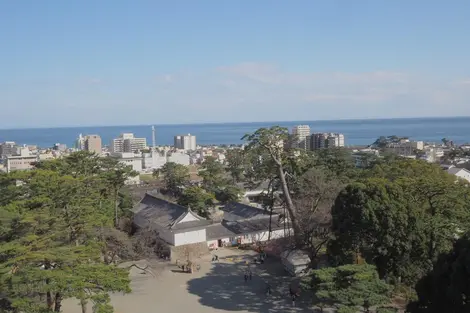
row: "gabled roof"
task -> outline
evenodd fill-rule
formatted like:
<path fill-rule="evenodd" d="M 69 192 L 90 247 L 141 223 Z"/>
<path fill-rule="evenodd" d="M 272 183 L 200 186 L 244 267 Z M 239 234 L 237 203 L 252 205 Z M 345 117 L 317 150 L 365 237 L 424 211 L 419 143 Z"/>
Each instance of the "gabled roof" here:
<path fill-rule="evenodd" d="M 251 219 L 263 218 L 269 216 L 264 210 L 251 206 L 236 202 L 232 202 L 225 205 L 221 210 L 224 211 L 223 219 L 226 221 L 238 221 L 242 220 Z"/>
<path fill-rule="evenodd" d="M 455 167 L 450 167 L 452 168 L 447 169 L 447 171 L 449 174 L 453 174 L 454 175 L 461 171 L 461 170 L 465 170 L 464 169 Z"/>
<path fill-rule="evenodd" d="M 191 228 L 202 227 L 211 224 L 211 221 L 206 220 L 196 214 L 190 209 L 157 197 L 153 195 L 146 193 L 140 202 L 132 210 L 134 214 L 134 223 L 140 227 L 145 227 L 149 225 L 162 230 L 179 230 Z M 184 222 L 180 222 L 189 214 L 195 217 L 195 220 Z"/>

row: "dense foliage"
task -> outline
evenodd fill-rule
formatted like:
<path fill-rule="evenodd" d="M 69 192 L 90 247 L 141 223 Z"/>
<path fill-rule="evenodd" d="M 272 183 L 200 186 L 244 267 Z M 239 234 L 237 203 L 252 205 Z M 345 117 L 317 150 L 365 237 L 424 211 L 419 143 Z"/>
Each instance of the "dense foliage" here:
<path fill-rule="evenodd" d="M 337 267 L 333 267 L 315 270 L 302 280 L 304 288 L 313 292 L 314 306 L 319 307 L 322 313 L 325 307 L 335 307 L 338 313 L 355 313 L 359 311 L 369 312 L 370 308 L 388 304 L 391 296 L 391 287 L 379 278 L 374 266 L 365 264 L 361 265 L 348 265 Z"/>
<path fill-rule="evenodd" d="M 408 311 L 412 313 L 438 313 L 442 312 L 455 313 L 461 313 L 470 312 L 470 235 L 466 234 L 456 242 L 453 248 L 450 252 L 441 254 L 438 259 L 433 269 L 417 283 L 416 288 L 418 295 L 418 300 L 411 303 L 408 307 Z"/>
<path fill-rule="evenodd" d="M 0 269 L 1 277 L 0 286 L 6 303 L 13 312 L 60 312 L 63 299 L 70 297 L 79 298 L 84 306 L 88 301 L 92 301 L 95 312 L 112 312 L 108 293 L 112 291 L 130 292 L 128 272 L 106 261 L 108 243 L 103 235 L 108 229 L 112 229 L 116 219 L 120 217 L 126 201 L 120 190 L 126 179 L 135 174 L 128 168 L 121 165 L 114 159 L 100 158 L 85 152 L 78 152 L 62 159 L 38 163 L 35 170 L 0 175 L 0 216 L 1 220 L 0 237 Z"/>
<path fill-rule="evenodd" d="M 468 188 L 457 182 L 455 178 L 434 165 L 419 161 L 405 160 L 398 160 L 390 164 L 378 165 L 371 170 L 370 177 L 350 184 L 339 194 L 332 209 L 334 240 L 330 245 L 330 254 L 336 263 L 345 264 L 356 261 L 359 256 L 376 265 L 381 276 L 411 285 L 431 269 L 439 254 L 450 250 L 455 239 L 462 230 L 468 229 L 469 213 Z"/>

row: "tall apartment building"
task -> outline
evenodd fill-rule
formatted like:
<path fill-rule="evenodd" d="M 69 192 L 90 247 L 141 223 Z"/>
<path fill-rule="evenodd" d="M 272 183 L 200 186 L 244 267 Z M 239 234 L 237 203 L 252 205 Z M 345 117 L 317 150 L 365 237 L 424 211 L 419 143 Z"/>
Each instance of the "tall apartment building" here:
<path fill-rule="evenodd" d="M 88 135 L 86 136 L 85 137 L 85 143 L 84 148 L 85 150 L 93 153 L 100 154 L 102 153 L 102 141 L 100 136 L 98 135 Z"/>
<path fill-rule="evenodd" d="M 185 135 L 179 135 L 174 137 L 174 147 L 177 149 L 186 150 L 190 150 L 195 151 L 197 146 L 196 143 L 196 136 L 189 134 Z"/>
<path fill-rule="evenodd" d="M 76 142 L 76 148 L 79 150 L 85 150 L 93 153 L 100 154 L 102 153 L 102 141 L 100 136 L 98 135 L 88 135 L 82 136 L 82 134 L 80 134 Z"/>
<path fill-rule="evenodd" d="M 19 149 L 15 142 L 9 141 L 7 141 L 0 144 L 0 157 L 4 157 L 11 156 L 19 154 Z"/>
<path fill-rule="evenodd" d="M 292 139 L 291 146 L 292 148 L 305 149 L 305 150 L 309 148 L 308 139 L 308 138 L 311 134 L 310 126 L 306 125 L 298 125 L 293 127 L 292 132 Z"/>
<path fill-rule="evenodd" d="M 121 152 L 127 153 L 144 150 L 147 146 L 146 138 L 139 138 L 135 137 L 133 133 L 123 133 L 117 138 L 112 140 L 110 147 L 111 152 L 118 153 L 123 153 Z"/>
<path fill-rule="evenodd" d="M 308 137 L 308 148 L 311 150 L 315 150 L 325 148 L 344 147 L 345 142 L 344 137 L 344 135 L 339 133 L 315 133 Z"/>

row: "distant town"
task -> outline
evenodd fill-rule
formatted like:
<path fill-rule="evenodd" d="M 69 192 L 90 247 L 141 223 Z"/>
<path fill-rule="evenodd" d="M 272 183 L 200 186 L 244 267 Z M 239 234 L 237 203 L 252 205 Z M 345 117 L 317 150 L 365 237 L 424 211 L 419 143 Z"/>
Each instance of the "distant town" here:
<path fill-rule="evenodd" d="M 222 145 L 202 146 L 197 144 L 196 136 L 189 134 L 174 135 L 174 146 L 158 146 L 155 139 L 155 127 L 148 130 L 152 132 L 152 144 L 147 143 L 147 139 L 135 137 L 133 133 L 122 133 L 105 146 L 99 134 L 79 134 L 74 147 L 68 147 L 64 144 L 57 143 L 52 147 L 40 147 L 33 145 L 20 145 L 12 141 L 6 141 L 0 144 L 0 171 L 8 172 L 20 170 L 31 170 L 36 162 L 63 157 L 75 151 L 88 151 L 104 157 L 107 156 L 119 159 L 122 163 L 130 166 L 141 175 L 134 178 L 127 184 L 140 184 L 143 175 L 149 174 L 163 166 L 167 161 L 187 166 L 201 164 L 207 156 L 215 157 L 220 163 L 225 163 L 225 156 L 228 149 L 242 149 L 244 145 Z M 357 167 L 365 167 L 370 157 L 381 157 L 386 154 L 392 154 L 403 157 L 415 159 L 421 159 L 431 163 L 439 163 L 445 170 L 470 182 L 470 144 L 456 146 L 452 141 L 445 138 L 439 143 L 428 143 L 421 141 L 415 141 L 402 137 L 391 136 L 379 138 L 368 146 L 356 147 L 345 147 L 345 136 L 340 133 L 312 133 L 309 125 L 296 125 L 291 130 L 291 140 L 283 144 L 298 149 L 312 151 L 323 149 L 342 148 L 349 151 Z"/>

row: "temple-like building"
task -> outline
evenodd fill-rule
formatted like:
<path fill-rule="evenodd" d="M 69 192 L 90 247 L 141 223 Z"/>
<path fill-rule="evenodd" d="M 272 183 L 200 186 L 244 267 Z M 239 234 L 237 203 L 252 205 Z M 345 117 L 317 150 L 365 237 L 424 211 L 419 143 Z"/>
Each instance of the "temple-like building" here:
<path fill-rule="evenodd" d="M 278 213 L 270 214 L 262 209 L 240 203 L 230 203 L 221 208 L 221 218 L 216 220 L 205 219 L 194 212 L 190 209 L 162 199 L 147 193 L 133 209 L 135 225 L 140 228 L 150 227 L 158 231 L 160 237 L 170 245 L 176 247 L 184 245 L 206 243 L 209 248 L 215 248 L 230 245 L 254 243 L 283 237 L 290 231 Z"/>

